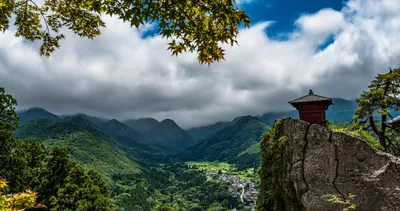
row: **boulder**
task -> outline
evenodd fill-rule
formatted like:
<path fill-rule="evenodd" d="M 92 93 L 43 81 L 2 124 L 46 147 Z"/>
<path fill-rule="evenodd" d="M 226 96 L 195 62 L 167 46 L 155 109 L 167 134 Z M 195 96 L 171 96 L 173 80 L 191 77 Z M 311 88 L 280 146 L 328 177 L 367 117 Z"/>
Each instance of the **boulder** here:
<path fill-rule="evenodd" d="M 356 204 L 357 210 L 364 211 L 400 211 L 400 159 L 387 153 L 378 150 L 370 146 L 365 140 L 348 134 L 336 132 L 316 124 L 311 125 L 304 121 L 292 119 L 283 119 L 278 130 L 279 136 L 287 136 L 284 159 L 286 171 L 282 185 L 287 196 L 295 196 L 306 211 L 333 211 L 342 210 L 340 206 L 327 201 L 324 196 L 328 194 L 333 194 L 338 196 L 344 200 L 351 194 L 356 195 L 352 201 Z"/>

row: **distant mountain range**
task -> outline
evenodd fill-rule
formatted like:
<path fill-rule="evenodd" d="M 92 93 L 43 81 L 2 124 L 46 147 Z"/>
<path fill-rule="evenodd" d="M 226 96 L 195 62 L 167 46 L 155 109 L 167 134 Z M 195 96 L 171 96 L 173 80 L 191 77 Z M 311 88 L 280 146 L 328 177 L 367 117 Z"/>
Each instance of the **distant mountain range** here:
<path fill-rule="evenodd" d="M 72 158 L 90 167 L 101 167 L 103 172 L 109 176 L 114 172 L 109 169 L 118 168 L 133 172 L 139 172 L 143 163 L 160 161 L 177 154 L 184 160 L 220 160 L 235 163 L 239 166 L 246 167 L 253 165 L 258 157 L 260 136 L 271 127 L 276 119 L 291 117 L 296 119 L 299 113 L 295 110 L 282 112 L 269 112 L 257 117 L 251 116 L 236 117 L 232 122 L 220 122 L 206 126 L 184 130 L 171 119 L 166 119 L 160 122 L 152 118 L 145 118 L 134 120 L 119 121 L 115 119 L 109 120 L 97 117 L 81 114 L 58 116 L 42 108 L 32 108 L 17 113 L 20 117 L 20 126 L 15 133 L 17 138 L 35 138 L 50 146 L 66 146 L 71 150 Z M 350 121 L 358 104 L 352 101 L 337 98 L 333 100 L 334 104 L 330 106 L 327 112 L 327 119 L 331 121 Z M 128 164 L 135 168 L 125 168 Z"/>

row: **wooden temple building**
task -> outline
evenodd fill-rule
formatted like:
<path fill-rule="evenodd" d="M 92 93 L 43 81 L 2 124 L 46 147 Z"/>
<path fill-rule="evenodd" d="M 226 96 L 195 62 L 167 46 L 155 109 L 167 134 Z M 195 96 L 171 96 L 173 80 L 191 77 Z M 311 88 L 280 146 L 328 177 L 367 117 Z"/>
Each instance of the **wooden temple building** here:
<path fill-rule="evenodd" d="M 324 126 L 326 126 L 326 114 L 325 112 L 332 103 L 333 105 L 332 98 L 325 97 L 317 95 L 314 94 L 312 90 L 310 90 L 308 94 L 304 96 L 291 101 L 289 103 L 299 111 L 299 118 L 312 124 L 318 124 Z"/>

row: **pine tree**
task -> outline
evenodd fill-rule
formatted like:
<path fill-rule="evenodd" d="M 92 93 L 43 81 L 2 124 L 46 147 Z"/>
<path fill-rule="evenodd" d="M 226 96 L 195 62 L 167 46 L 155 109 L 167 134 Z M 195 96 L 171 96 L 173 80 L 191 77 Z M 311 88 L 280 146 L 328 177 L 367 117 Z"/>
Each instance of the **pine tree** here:
<path fill-rule="evenodd" d="M 371 129 L 379 139 L 380 144 L 384 151 L 396 154 L 400 154 L 400 143 L 395 144 L 388 134 L 393 133 L 400 133 L 398 129 L 394 128 L 387 123 L 388 119 L 394 117 L 390 114 L 390 110 L 398 111 L 400 104 L 400 68 L 392 70 L 392 69 L 387 73 L 378 75 L 371 83 L 368 91 L 364 91 L 361 96 L 357 101 L 359 107 L 356 111 L 355 119 L 360 121 L 361 125 Z"/>

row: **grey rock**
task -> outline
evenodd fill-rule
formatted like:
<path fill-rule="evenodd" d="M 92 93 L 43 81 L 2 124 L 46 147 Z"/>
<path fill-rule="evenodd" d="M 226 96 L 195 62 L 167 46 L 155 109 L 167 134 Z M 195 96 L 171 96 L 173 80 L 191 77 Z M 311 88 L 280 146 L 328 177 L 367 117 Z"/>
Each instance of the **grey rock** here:
<path fill-rule="evenodd" d="M 364 140 L 344 133 L 339 133 L 318 125 L 308 123 L 300 120 L 288 119 L 284 119 L 278 132 L 280 136 L 287 136 L 287 145 L 285 149 L 285 163 L 287 174 L 283 175 L 284 181 L 283 187 L 287 196 L 294 196 L 303 206 L 306 211 L 332 211 L 343 210 L 339 206 L 328 202 L 324 195 L 330 194 L 334 194 L 344 199 L 350 194 L 356 195 L 353 201 L 357 206 L 357 211 L 400 211 L 400 159 L 396 157 L 373 148 Z"/>

